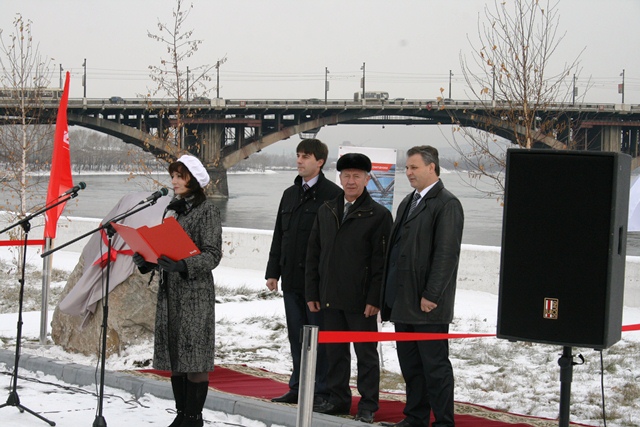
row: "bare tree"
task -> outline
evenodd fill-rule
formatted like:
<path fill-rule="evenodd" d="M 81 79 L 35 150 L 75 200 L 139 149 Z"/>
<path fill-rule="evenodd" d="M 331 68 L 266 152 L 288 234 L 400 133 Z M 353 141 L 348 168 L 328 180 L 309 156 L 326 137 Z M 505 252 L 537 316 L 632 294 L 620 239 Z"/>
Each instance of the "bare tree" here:
<path fill-rule="evenodd" d="M 579 70 L 579 58 L 582 52 L 571 62 L 560 65 L 552 61 L 557 49 L 566 34 L 559 34 L 559 15 L 556 3 L 533 0 L 520 0 L 504 1 L 494 0 L 494 4 L 485 6 L 483 21 L 479 16 L 477 41 L 469 40 L 472 52 L 470 59 L 461 53 L 460 60 L 463 75 L 473 98 L 482 104 L 484 115 L 466 112 L 452 117 L 454 128 L 452 145 L 459 153 L 462 162 L 458 166 L 469 171 L 470 184 L 477 187 L 481 178 L 485 177 L 492 182 L 489 187 L 485 186 L 480 190 L 490 194 L 502 195 L 504 191 L 503 176 L 507 148 L 515 146 L 526 149 L 536 146 L 546 146 L 559 149 L 571 148 L 571 123 L 557 103 L 567 103 L 573 93 L 572 82 Z"/>
<path fill-rule="evenodd" d="M 184 126 L 184 119 L 190 112 L 184 107 L 190 101 L 208 95 L 207 82 L 211 81 L 210 72 L 214 69 L 218 69 L 221 64 L 225 62 L 226 58 L 217 61 L 215 65 L 201 65 L 190 68 L 186 64 L 189 58 L 195 55 L 203 41 L 198 39 L 192 39 L 194 30 L 184 30 L 186 22 L 193 7 L 193 3 L 185 9 L 183 0 L 177 0 L 176 7 L 172 13 L 173 21 L 168 24 L 158 21 L 158 33 L 148 32 L 148 37 L 163 44 L 167 55 L 160 58 L 160 65 L 149 65 L 151 80 L 156 83 L 156 87 L 149 92 L 153 96 L 161 94 L 169 98 L 172 103 L 177 102 L 178 107 L 175 111 L 175 126 L 166 130 L 165 138 L 174 140 L 180 149 L 188 149 L 186 142 Z"/>
<path fill-rule="evenodd" d="M 17 14 L 13 22 L 13 32 L 7 34 L 0 28 L 0 66 L 3 70 L 0 74 L 0 100 L 5 106 L 7 113 L 0 123 L 0 151 L 4 172 L 4 193 L 7 198 L 2 208 L 10 212 L 8 220 L 12 222 L 24 218 L 37 201 L 29 199 L 32 190 L 46 180 L 46 173 L 43 178 L 36 173 L 48 168 L 53 137 L 53 126 L 43 124 L 43 118 L 39 116 L 41 109 L 39 108 L 45 101 L 57 102 L 59 91 L 48 88 L 52 74 L 49 68 L 50 60 L 40 53 L 38 44 L 33 41 L 30 21 Z M 22 230 L 14 227 L 12 237 L 22 238 Z"/>

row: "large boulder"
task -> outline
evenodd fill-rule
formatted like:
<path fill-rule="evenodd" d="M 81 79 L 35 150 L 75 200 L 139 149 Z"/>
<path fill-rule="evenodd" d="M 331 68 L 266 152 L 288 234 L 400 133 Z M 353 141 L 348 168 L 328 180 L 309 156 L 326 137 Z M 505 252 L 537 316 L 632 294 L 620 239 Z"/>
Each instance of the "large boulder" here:
<path fill-rule="evenodd" d="M 119 354 L 130 345 L 143 343 L 153 339 L 155 312 L 158 286 L 157 273 L 149 285 L 150 274 L 141 275 L 135 268 L 135 272 L 108 294 L 108 311 L 106 355 Z M 102 342 L 103 306 L 102 300 L 97 305 L 94 313 L 84 317 L 65 314 L 57 307 L 54 312 L 52 322 L 52 338 L 54 342 L 68 352 L 81 353 L 85 355 L 99 355 Z M 69 277 L 64 290 L 60 297 L 61 302 L 75 285 L 83 274 L 84 258 L 80 256 L 80 260 Z"/>

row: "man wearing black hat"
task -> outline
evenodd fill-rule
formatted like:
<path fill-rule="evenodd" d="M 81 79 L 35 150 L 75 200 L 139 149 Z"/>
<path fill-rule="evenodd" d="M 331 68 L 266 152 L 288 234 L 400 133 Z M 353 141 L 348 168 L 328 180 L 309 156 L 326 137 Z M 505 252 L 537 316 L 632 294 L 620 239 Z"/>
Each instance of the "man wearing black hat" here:
<path fill-rule="evenodd" d="M 377 319 L 383 275 L 383 268 L 386 246 L 392 223 L 392 217 L 390 211 L 373 200 L 366 189 L 372 165 L 368 157 L 359 153 L 348 153 L 339 158 L 337 165 L 344 193 L 335 199 L 325 202 L 318 212 L 308 243 L 306 263 L 305 296 L 310 312 L 324 312 L 324 330 L 343 331 L 377 331 Z M 314 405 L 314 411 L 329 414 L 349 414 L 352 396 L 349 385 L 351 366 L 350 344 L 325 344 L 328 363 L 327 386 L 330 395 L 327 401 Z M 377 343 L 353 343 L 358 362 L 357 386 L 361 397 L 355 420 L 371 423 L 378 408 L 380 371 Z"/>

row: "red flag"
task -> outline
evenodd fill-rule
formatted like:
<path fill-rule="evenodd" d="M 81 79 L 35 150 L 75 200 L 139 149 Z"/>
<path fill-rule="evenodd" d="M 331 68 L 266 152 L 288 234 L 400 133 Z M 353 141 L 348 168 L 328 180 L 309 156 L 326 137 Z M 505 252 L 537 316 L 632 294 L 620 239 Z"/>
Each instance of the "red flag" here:
<path fill-rule="evenodd" d="M 60 102 L 57 116 L 50 176 L 46 201 L 47 206 L 55 203 L 63 193 L 73 187 L 70 156 L 70 151 L 68 133 L 67 110 L 70 74 L 67 71 L 64 89 Z M 58 220 L 64 208 L 66 203 L 62 203 L 45 212 L 45 223 L 44 238 L 55 238 L 56 234 Z"/>

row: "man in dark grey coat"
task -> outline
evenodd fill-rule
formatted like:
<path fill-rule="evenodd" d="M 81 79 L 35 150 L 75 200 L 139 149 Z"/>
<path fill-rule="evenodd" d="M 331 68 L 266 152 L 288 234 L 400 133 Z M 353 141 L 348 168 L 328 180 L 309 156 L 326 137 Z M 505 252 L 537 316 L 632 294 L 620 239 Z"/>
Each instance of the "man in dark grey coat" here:
<path fill-rule="evenodd" d="M 306 265 L 306 300 L 311 312 L 324 312 L 324 330 L 339 331 L 363 331 L 376 332 L 383 275 L 384 256 L 392 222 L 391 212 L 373 200 L 366 189 L 372 165 L 368 157 L 359 153 L 347 153 L 338 159 L 337 166 L 344 192 L 334 200 L 326 202 L 319 210 L 309 241 Z M 328 367 L 327 380 L 329 400 L 314 406 L 314 411 L 329 414 L 349 414 L 352 402 L 352 396 L 349 384 L 351 369 L 350 343 L 342 344 L 326 344 Z M 380 368 L 376 342 L 354 343 L 358 369 L 357 385 L 361 396 L 355 420 L 371 423 L 378 408 Z"/>
<path fill-rule="evenodd" d="M 459 200 L 445 188 L 439 177 L 440 171 L 437 150 L 430 146 L 412 147 L 407 153 L 406 174 L 414 191 L 406 197 L 399 206 L 391 235 L 385 265 L 386 281 L 382 294 L 381 311 L 382 319 L 394 321 L 396 332 L 448 333 L 449 325 L 452 321 L 464 218 L 462 206 Z M 406 385 L 405 419 L 395 425 L 399 427 L 428 427 L 432 410 L 435 418 L 434 427 L 454 426 L 454 378 L 449 356 L 448 340 L 397 342 L 397 350 L 400 366 Z"/>
<path fill-rule="evenodd" d="M 328 156 L 328 147 L 318 139 L 303 139 L 296 148 L 298 173 L 293 185 L 285 190 L 280 201 L 265 277 L 268 290 L 278 291 L 278 278 L 281 282 L 293 368 L 289 383 L 290 390 L 283 395 L 272 399 L 272 401 L 286 403 L 297 403 L 298 397 L 301 355 L 302 348 L 301 331 L 304 325 L 322 325 L 322 316 L 318 313 L 309 313 L 304 296 L 305 262 L 308 239 L 319 207 L 326 201 L 334 198 L 341 193 L 340 187 L 325 177 L 322 170 Z M 320 400 L 325 397 L 326 360 L 321 349 L 318 354 L 316 374 L 316 394 Z"/>

